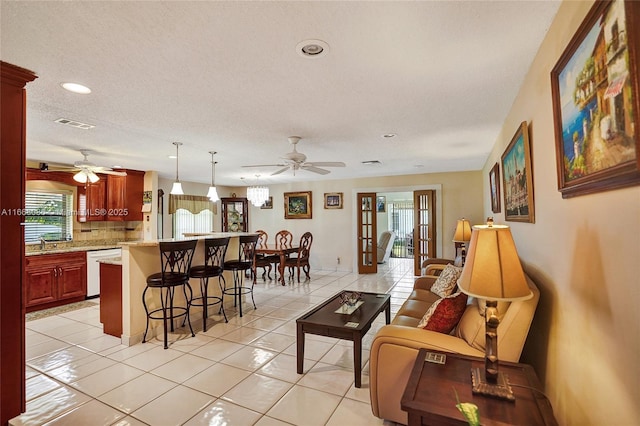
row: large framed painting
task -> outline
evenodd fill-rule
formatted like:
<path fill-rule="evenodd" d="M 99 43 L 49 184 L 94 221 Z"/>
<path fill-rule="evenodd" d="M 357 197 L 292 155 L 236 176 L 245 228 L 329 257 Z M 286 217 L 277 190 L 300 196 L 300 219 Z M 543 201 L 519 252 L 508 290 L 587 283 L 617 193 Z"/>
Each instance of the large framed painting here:
<path fill-rule="evenodd" d="M 304 192 L 284 192 L 284 199 L 285 219 L 312 219 L 312 191 L 306 191 Z"/>
<path fill-rule="evenodd" d="M 513 138 L 501 157 L 502 167 L 505 216 L 505 220 L 535 223 L 534 208 L 533 183 L 530 147 L 527 121 L 521 123 Z"/>
<path fill-rule="evenodd" d="M 640 1 L 609 0 L 596 2 L 582 23 L 552 71 L 551 75 L 555 136 L 558 188 L 564 198 L 640 184 L 640 157 L 639 118 L 640 104 L 638 73 L 640 33 Z"/>
<path fill-rule="evenodd" d="M 500 189 L 500 181 L 499 183 L 500 176 L 499 165 L 497 162 L 493 167 L 489 173 L 490 194 L 491 200 L 491 207 L 493 213 L 500 213 L 501 211 L 500 196 L 501 198 Z"/>

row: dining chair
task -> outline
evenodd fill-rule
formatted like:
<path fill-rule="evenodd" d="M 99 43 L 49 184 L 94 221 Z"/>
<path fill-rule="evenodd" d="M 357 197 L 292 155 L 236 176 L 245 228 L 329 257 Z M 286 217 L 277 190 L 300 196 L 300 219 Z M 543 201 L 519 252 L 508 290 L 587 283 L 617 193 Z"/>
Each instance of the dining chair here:
<path fill-rule="evenodd" d="M 291 248 L 293 243 L 293 236 L 291 232 L 287 230 L 282 230 L 275 234 L 275 248 L 279 249 L 284 248 Z M 275 270 L 275 279 L 277 279 L 278 265 L 280 262 L 280 255 L 273 255 L 268 257 L 269 258 Z"/>
<path fill-rule="evenodd" d="M 301 268 L 305 273 L 307 281 L 311 278 L 309 274 L 310 268 L 309 260 L 310 254 L 310 249 L 312 244 L 313 238 L 312 234 L 310 232 L 306 232 L 301 236 L 299 248 L 295 257 L 291 257 L 285 260 L 285 266 L 289 268 L 289 277 L 293 279 L 293 269 L 297 267 L 297 276 L 298 284 L 300 281 L 300 272 Z"/>
<path fill-rule="evenodd" d="M 269 256 L 261 254 L 256 254 L 254 263 L 251 271 L 253 276 L 253 281 L 255 285 L 257 274 L 257 268 L 262 268 L 263 270 L 262 278 L 266 281 L 265 274 L 271 280 L 270 274 L 272 267 L 272 262 Z M 257 230 L 256 232 L 258 235 L 258 240 L 256 244 L 256 249 L 267 249 L 268 234 L 263 230 Z"/>

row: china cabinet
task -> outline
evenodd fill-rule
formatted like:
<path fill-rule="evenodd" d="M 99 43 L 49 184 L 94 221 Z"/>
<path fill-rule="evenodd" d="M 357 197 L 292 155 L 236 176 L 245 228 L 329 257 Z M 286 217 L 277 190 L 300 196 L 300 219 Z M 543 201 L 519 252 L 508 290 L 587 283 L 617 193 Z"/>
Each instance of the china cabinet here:
<path fill-rule="evenodd" d="M 221 198 L 222 212 L 222 232 L 248 232 L 248 202 L 247 198 Z"/>

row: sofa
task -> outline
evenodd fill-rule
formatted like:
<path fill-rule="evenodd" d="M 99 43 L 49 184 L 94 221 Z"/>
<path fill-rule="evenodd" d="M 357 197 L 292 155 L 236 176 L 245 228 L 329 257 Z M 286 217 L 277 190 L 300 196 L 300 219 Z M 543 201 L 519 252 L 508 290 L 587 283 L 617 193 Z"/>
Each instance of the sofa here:
<path fill-rule="evenodd" d="M 424 348 L 479 357 L 485 357 L 485 334 L 484 301 L 470 298 L 458 323 L 449 335 L 417 327 L 427 310 L 440 297 L 429 290 L 446 264 L 454 262 L 443 259 L 428 259 L 423 266 L 423 275 L 415 280 L 413 291 L 401 307 L 390 324 L 382 327 L 375 336 L 371 346 L 369 366 L 370 370 L 370 397 L 373 414 L 380 418 L 407 425 L 407 413 L 402 411 L 400 402 L 419 349 Z M 539 291 L 531 279 L 527 277 L 528 284 L 533 294 L 533 298 L 523 301 L 498 303 L 500 322 L 498 329 L 498 356 L 500 360 L 518 362 L 539 300 Z"/>

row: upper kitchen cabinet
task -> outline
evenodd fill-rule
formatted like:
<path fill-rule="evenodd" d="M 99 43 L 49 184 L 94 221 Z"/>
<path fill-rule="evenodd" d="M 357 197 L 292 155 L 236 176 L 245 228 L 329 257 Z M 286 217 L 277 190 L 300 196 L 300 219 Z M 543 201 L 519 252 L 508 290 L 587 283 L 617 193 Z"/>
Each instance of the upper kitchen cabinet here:
<path fill-rule="evenodd" d="M 121 221 L 139 221 L 143 220 L 142 208 L 143 202 L 144 178 L 144 172 L 133 170 L 127 170 L 127 175 L 123 176 L 107 175 L 106 192 L 106 209 L 107 211 L 106 220 Z"/>
<path fill-rule="evenodd" d="M 248 202 L 247 198 L 221 198 L 222 212 L 222 232 L 248 232 Z"/>

